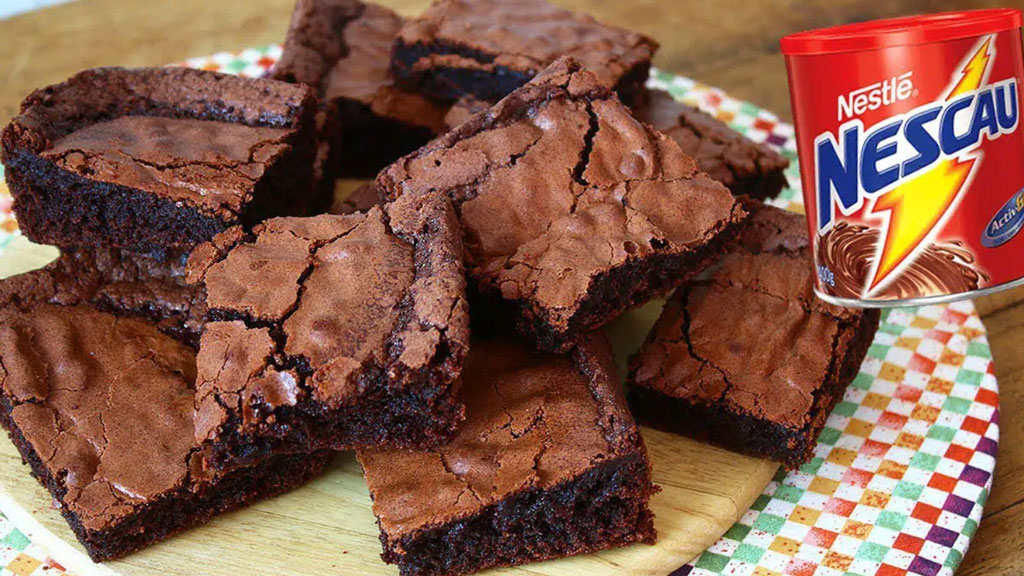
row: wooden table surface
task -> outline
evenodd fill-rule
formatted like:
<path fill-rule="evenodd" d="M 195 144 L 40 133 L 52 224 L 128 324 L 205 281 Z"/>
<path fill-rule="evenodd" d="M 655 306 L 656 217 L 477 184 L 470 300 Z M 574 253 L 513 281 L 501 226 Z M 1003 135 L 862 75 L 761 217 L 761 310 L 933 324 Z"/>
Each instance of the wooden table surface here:
<path fill-rule="evenodd" d="M 64 79 L 79 69 L 104 65 L 159 65 L 210 53 L 278 42 L 283 38 L 293 0 L 178 0 L 159 2 L 128 0 L 80 0 L 0 22 L 0 124 L 6 123 L 24 96 L 35 88 Z M 791 118 L 784 64 L 778 50 L 778 39 L 788 32 L 896 15 L 991 6 L 1024 6 L 1024 0 L 904 0 L 900 2 L 858 0 L 552 0 L 559 5 L 590 12 L 600 19 L 646 33 L 662 43 L 654 64 L 664 69 L 691 76 L 769 109 L 787 119 Z M 988 330 L 1001 391 L 1001 437 L 994 490 L 986 506 L 981 527 L 958 574 L 962 576 L 1018 576 L 1024 573 L 1024 442 L 1024 316 L 1024 288 L 976 300 Z M 426 6 L 430 0 L 379 0 L 405 14 L 414 14 Z"/>

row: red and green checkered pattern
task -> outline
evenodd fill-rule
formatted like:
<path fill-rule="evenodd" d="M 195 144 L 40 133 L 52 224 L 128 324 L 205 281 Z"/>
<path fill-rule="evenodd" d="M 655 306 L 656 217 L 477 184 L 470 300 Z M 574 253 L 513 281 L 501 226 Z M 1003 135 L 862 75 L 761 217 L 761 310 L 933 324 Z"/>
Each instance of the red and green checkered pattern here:
<path fill-rule="evenodd" d="M 982 323 L 970 301 L 944 305 L 889 310 L 855 381 L 826 423 L 813 460 L 798 471 L 778 474 L 751 508 L 716 544 L 671 576 L 926 576 L 951 575 L 962 559 L 978 525 L 991 486 L 998 436 L 998 393 L 992 360 Z M 772 114 L 695 81 L 654 69 L 649 85 L 667 90 L 677 98 L 706 110 L 752 139 L 777 146 L 793 163 L 787 174 L 792 185 L 773 204 L 802 212 L 793 129 Z M 60 567 L 48 567 L 45 550 L 0 517 L 0 575 L 64 574 Z M 281 53 L 278 45 L 190 60 L 186 65 L 261 77 Z M 0 251 L 16 231 L 7 198 L 0 196 Z"/>
<path fill-rule="evenodd" d="M 952 574 L 961 561 L 978 524 L 990 488 L 998 435 L 998 399 L 991 357 L 981 322 L 969 302 L 941 306 L 895 309 L 884 314 L 881 328 L 858 375 L 822 431 L 815 458 L 799 471 L 778 475 L 751 509 L 719 542 L 673 576 L 703 576 L 714 574 L 773 576 L 920 575 Z"/>

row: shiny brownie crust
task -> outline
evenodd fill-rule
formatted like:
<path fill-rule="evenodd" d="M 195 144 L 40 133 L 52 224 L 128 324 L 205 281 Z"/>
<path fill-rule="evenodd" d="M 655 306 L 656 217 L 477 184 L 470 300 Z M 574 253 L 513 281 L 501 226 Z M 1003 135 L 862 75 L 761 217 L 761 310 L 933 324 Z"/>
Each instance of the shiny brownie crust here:
<path fill-rule="evenodd" d="M 498 66 L 484 70 L 470 67 L 466 68 L 438 65 L 423 73 L 412 72 L 416 67 L 416 63 L 432 54 L 453 52 L 465 57 L 488 60 L 492 57 L 478 55 L 468 50 L 453 49 L 442 45 L 425 45 L 421 44 L 405 45 L 399 44 L 392 61 L 395 74 L 402 78 L 402 86 L 429 94 L 440 102 L 456 102 L 466 95 L 485 101 L 497 101 L 528 82 L 538 74 L 535 70 L 520 71 L 510 68 Z M 650 67 L 650 61 L 634 64 L 628 72 L 619 79 L 612 88 L 624 103 L 632 107 L 641 102 Z"/>
<path fill-rule="evenodd" d="M 647 387 L 635 386 L 629 390 L 629 403 L 639 422 L 657 429 L 687 436 L 714 443 L 734 451 L 783 463 L 789 469 L 796 469 L 813 457 L 818 435 L 832 410 L 843 396 L 847 386 L 856 375 L 877 328 L 879 315 L 876 310 L 867 312 L 855 323 L 846 328 L 851 337 L 841 349 L 833 349 L 835 360 L 827 378 L 815 392 L 813 409 L 808 413 L 810 425 L 801 428 L 795 428 L 773 421 L 757 417 L 748 412 L 735 410 L 719 404 L 697 402 L 670 396 Z"/>
<path fill-rule="evenodd" d="M 483 509 L 472 517 L 393 540 L 383 532 L 380 537 L 384 550 L 382 557 L 386 563 L 398 564 L 401 576 L 446 576 L 471 573 L 493 566 L 516 566 L 571 555 L 579 555 L 639 543 L 654 544 L 653 516 L 646 507 L 652 491 L 648 478 L 649 464 L 639 448 L 636 453 L 602 463 L 581 476 L 550 489 L 526 491 Z M 452 545 L 462 539 L 472 539 L 472 546 Z"/>
<path fill-rule="evenodd" d="M 235 224 L 251 225 L 273 215 L 300 214 L 326 207 L 331 198 L 316 197 L 309 183 L 314 150 L 314 96 L 307 88 L 266 80 L 247 79 L 211 72 L 178 68 L 139 69 L 101 68 L 80 72 L 66 81 L 34 92 L 21 104 L 21 112 L 2 132 L 2 158 L 21 229 L 32 241 L 61 246 L 105 246 L 145 252 L 169 249 L 186 249 Z M 198 148 L 171 137 L 164 143 L 152 136 L 177 126 L 179 135 L 197 130 L 196 142 L 209 141 L 202 133 L 216 133 L 212 123 L 221 123 L 254 143 L 248 159 L 225 160 L 223 156 L 175 160 L 173 149 L 190 150 Z M 223 202 L 213 202 L 206 193 L 193 193 L 174 178 L 194 178 L 193 185 L 216 187 L 224 177 L 234 182 L 220 191 Z M 136 149 L 147 147 L 148 160 L 117 152 L 121 145 Z M 142 172 L 152 185 L 139 183 Z"/>
<path fill-rule="evenodd" d="M 569 357 L 531 353 L 523 345 L 500 339 L 475 342 L 463 376 L 468 419 L 451 442 L 428 451 L 361 450 L 358 454 L 373 498 L 386 562 L 397 564 L 402 576 L 453 576 L 499 566 L 512 566 L 639 543 L 654 543 L 656 535 L 647 501 L 657 489 L 652 483 L 645 446 L 623 398 L 609 346 L 601 334 L 589 334 Z"/>
<path fill-rule="evenodd" d="M 466 246 L 466 269 L 478 293 L 499 297 L 517 310 L 519 330 L 533 338 L 542 350 L 567 351 L 582 333 L 601 326 L 622 312 L 665 294 L 706 267 L 733 237 L 746 213 L 726 188 L 699 171 L 695 161 L 668 138 L 635 119 L 614 94 L 575 61 L 564 58 L 493 107 L 474 116 L 446 134 L 381 171 L 375 181 L 382 201 L 394 200 L 411 191 L 436 190 L 450 197 L 459 211 Z"/>
<path fill-rule="evenodd" d="M 792 470 L 812 458 L 818 435 L 831 411 L 857 373 L 879 324 L 879 310 L 844 309 L 819 301 L 813 294 L 813 270 L 803 216 L 751 201 L 747 204 L 752 213 L 741 232 L 736 246 L 729 250 L 709 277 L 682 286 L 667 303 L 646 342 L 631 361 L 629 401 L 640 423 L 668 431 L 693 436 L 744 453 L 779 461 Z"/>
<path fill-rule="evenodd" d="M 208 446 L 213 466 L 225 469 L 255 461 L 272 454 L 304 452 L 324 448 L 339 450 L 369 446 L 430 447 L 448 439 L 464 416 L 457 380 L 468 348 L 468 315 L 459 228 L 450 204 L 440 196 L 408 197 L 397 203 L 355 214 L 267 220 L 248 235 L 232 230 L 197 248 L 189 258 L 188 275 L 205 290 L 208 319 L 199 347 L 198 440 Z"/>
<path fill-rule="evenodd" d="M 64 249 L 55 260 L 42 268 L 4 279 L 0 284 L 0 306 L 27 306 L 40 301 L 64 305 L 86 304 L 118 316 L 142 318 L 155 324 L 160 331 L 193 348 L 197 348 L 204 317 L 204 304 L 200 290 L 185 283 L 185 264 L 187 253 L 181 252 L 142 254 L 111 248 Z"/>
<path fill-rule="evenodd" d="M 200 447 L 192 441 L 195 352 L 182 342 L 160 332 L 159 326 L 131 312 L 100 310 L 78 300 L 89 295 L 92 286 L 44 269 L 2 281 L 0 296 L 0 421 L 34 476 L 47 489 L 74 533 L 94 561 L 115 559 L 228 511 L 296 487 L 320 472 L 329 459 L 330 452 L 275 457 L 225 476 L 210 472 Z"/>
<path fill-rule="evenodd" d="M 696 108 L 680 102 L 663 90 L 649 90 L 637 110 L 637 116 L 677 142 L 683 151 L 694 157 L 702 170 L 728 187 L 735 196 L 747 196 L 756 200 L 763 200 L 777 196 L 788 184 L 785 171 L 790 161 L 767 144 L 756 143 L 714 117 Z"/>
<path fill-rule="evenodd" d="M 400 85 L 443 102 L 453 102 L 463 95 L 471 95 L 483 101 L 496 101 L 530 81 L 534 76 L 561 56 L 566 55 L 582 60 L 585 66 L 597 75 L 602 84 L 618 93 L 622 101 L 632 106 L 640 100 L 649 71 L 651 58 L 658 43 L 641 35 L 601 23 L 586 15 L 568 11 L 539 0 L 487 1 L 437 0 L 422 15 L 405 26 L 396 40 L 392 55 L 392 70 Z M 544 36 L 536 35 L 535 22 L 545 22 Z M 492 21 L 502 22 L 503 26 L 493 35 Z"/>
<path fill-rule="evenodd" d="M 189 528 L 207 522 L 215 515 L 244 507 L 253 502 L 278 495 L 300 486 L 319 474 L 330 459 L 331 452 L 325 451 L 319 453 L 275 456 L 230 477 L 198 493 L 183 487 L 158 499 L 140 505 L 129 519 L 99 530 L 86 529 L 79 515 L 61 505 L 60 512 L 93 561 L 99 562 L 117 559 Z M 0 422 L 21 454 L 23 462 L 30 466 L 32 475 L 46 488 L 57 502 L 63 502 L 68 490 L 61 476 L 45 465 L 39 455 L 25 439 L 11 417 L 12 405 L 4 396 L 0 401 Z"/>

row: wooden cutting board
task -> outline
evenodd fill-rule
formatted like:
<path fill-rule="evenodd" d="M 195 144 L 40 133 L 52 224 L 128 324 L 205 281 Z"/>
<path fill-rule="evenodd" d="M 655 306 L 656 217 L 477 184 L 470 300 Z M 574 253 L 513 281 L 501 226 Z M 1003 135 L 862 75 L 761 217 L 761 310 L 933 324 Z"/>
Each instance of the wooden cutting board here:
<path fill-rule="evenodd" d="M 396 569 L 380 561 L 379 533 L 359 466 L 351 453 L 340 454 L 324 475 L 291 493 L 233 512 L 120 560 L 99 566 L 91 563 L 58 511 L 52 508 L 50 494 L 32 477 L 13 444 L 0 439 L 0 508 L 32 541 L 44 545 L 55 560 L 76 576 L 120 574 L 128 576 L 163 576 L 171 574 L 214 576 L 262 575 L 293 576 L 344 574 L 372 576 L 398 574 Z M 665 576 L 711 545 L 747 510 L 777 470 L 777 464 L 739 455 L 698 442 L 645 428 L 643 432 L 654 468 L 654 480 L 663 490 L 651 500 L 660 541 L 654 546 L 641 545 L 590 555 L 488 572 L 483 574 L 566 576 L 633 575 Z M 623 316 L 607 328 L 620 364 L 639 347 L 662 307 L 660 300 Z M 0 277 L 41 266 L 57 255 L 54 249 L 33 245 L 19 236 L 0 253 Z"/>

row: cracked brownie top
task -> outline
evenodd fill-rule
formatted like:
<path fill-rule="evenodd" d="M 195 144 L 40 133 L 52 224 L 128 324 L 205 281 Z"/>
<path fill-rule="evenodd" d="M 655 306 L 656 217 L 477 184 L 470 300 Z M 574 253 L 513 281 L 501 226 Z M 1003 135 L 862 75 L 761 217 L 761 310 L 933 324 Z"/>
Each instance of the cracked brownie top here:
<path fill-rule="evenodd" d="M 194 350 L 159 332 L 154 325 L 140 319 L 123 318 L 88 307 L 38 303 L 25 310 L 11 305 L 0 310 L 0 383 L 4 403 L 11 407 L 8 426 L 18 431 L 56 478 L 68 489 L 62 503 L 79 518 L 87 530 L 100 530 L 124 516 L 134 514 L 139 503 L 178 489 L 198 489 L 204 478 L 200 459 L 194 456 L 193 427 L 193 404 L 196 368 Z"/>
<path fill-rule="evenodd" d="M 491 73 L 503 68 L 530 75 L 536 74 L 562 56 L 572 56 L 595 73 L 598 81 L 607 88 L 614 88 L 621 78 L 643 62 L 648 62 L 657 48 L 657 42 L 638 33 L 601 23 L 588 15 L 569 11 L 542 0 L 437 0 L 419 16 L 404 27 L 398 37 L 398 46 L 424 46 L 424 52 L 412 66 L 414 70 L 442 67 L 485 71 Z"/>
<path fill-rule="evenodd" d="M 724 404 L 732 409 L 801 430 L 813 417 L 816 394 L 831 377 L 849 339 L 849 329 L 864 311 L 834 307 L 813 297 L 813 267 L 809 256 L 805 217 L 765 205 L 756 205 L 740 236 L 738 248 L 724 257 L 709 279 L 680 288 L 666 306 L 645 345 L 632 362 L 633 380 L 637 385 L 700 404 Z"/>
<path fill-rule="evenodd" d="M 431 129 L 439 133 L 445 131 L 443 120 L 446 108 L 416 93 L 401 90 L 395 87 L 388 73 L 391 47 L 404 22 L 403 18 L 387 8 L 354 0 L 300 0 L 296 3 L 280 60 L 271 72 L 271 77 L 316 87 L 323 98 L 329 101 L 340 99 L 356 101 L 369 107 L 375 114 Z"/>
<path fill-rule="evenodd" d="M 253 198 L 255 187 L 263 175 L 298 143 L 300 128 L 312 122 L 314 96 L 308 88 L 269 80 L 258 80 L 182 68 L 127 69 L 101 68 L 81 72 L 66 81 L 35 92 L 23 102 L 21 112 L 4 131 L 4 159 L 24 151 L 37 154 L 61 168 L 89 180 L 142 190 L 174 202 L 181 202 L 218 217 L 237 216 Z"/>
<path fill-rule="evenodd" d="M 249 235 L 234 227 L 195 249 L 188 262 L 189 280 L 203 285 L 211 319 L 202 336 L 198 360 L 197 439 L 214 441 L 223 426 L 234 425 L 255 432 L 274 421 L 273 410 L 308 402 L 334 409 L 354 403 L 369 389 L 379 385 L 398 389 L 426 381 L 445 390 L 457 379 L 468 344 L 468 319 L 458 224 L 450 203 L 438 196 L 410 195 L 404 200 L 360 214 L 271 219 L 259 225 Z"/>
<path fill-rule="evenodd" d="M 548 489 L 576 477 L 600 463 L 639 450 L 639 433 L 623 399 L 611 353 L 602 335 L 590 334 L 570 356 L 534 354 L 514 341 L 475 341 L 463 375 L 463 389 L 467 418 L 451 442 L 435 450 L 397 453 L 389 450 L 366 450 L 358 452 L 381 528 L 392 541 L 416 531 L 467 517 L 488 506 L 522 491 Z"/>
<path fill-rule="evenodd" d="M 591 288 L 615 271 L 660 257 L 681 259 L 700 252 L 721 233 L 742 219 L 744 213 L 727 189 L 698 170 L 695 161 L 681 151 L 675 142 L 635 119 L 616 97 L 572 59 L 563 59 L 493 107 L 380 172 L 376 183 L 384 199 L 435 190 L 449 196 L 456 204 L 463 228 L 468 273 L 484 288 L 525 305 L 532 316 L 563 331 L 586 304 Z M 648 287 L 631 278 L 631 286 L 619 286 L 626 304 L 607 298 L 594 309 L 608 308 L 606 317 L 654 297 L 661 287 Z"/>
<path fill-rule="evenodd" d="M 675 140 L 684 151 L 695 158 L 701 170 L 722 183 L 736 194 L 748 194 L 759 193 L 758 185 L 765 186 L 765 195 L 773 196 L 786 185 L 786 178 L 782 173 L 789 165 L 789 160 L 767 145 L 756 143 L 705 112 L 678 101 L 669 94 L 661 90 L 651 90 L 646 95 L 647 101 L 638 109 L 638 117 Z"/>

